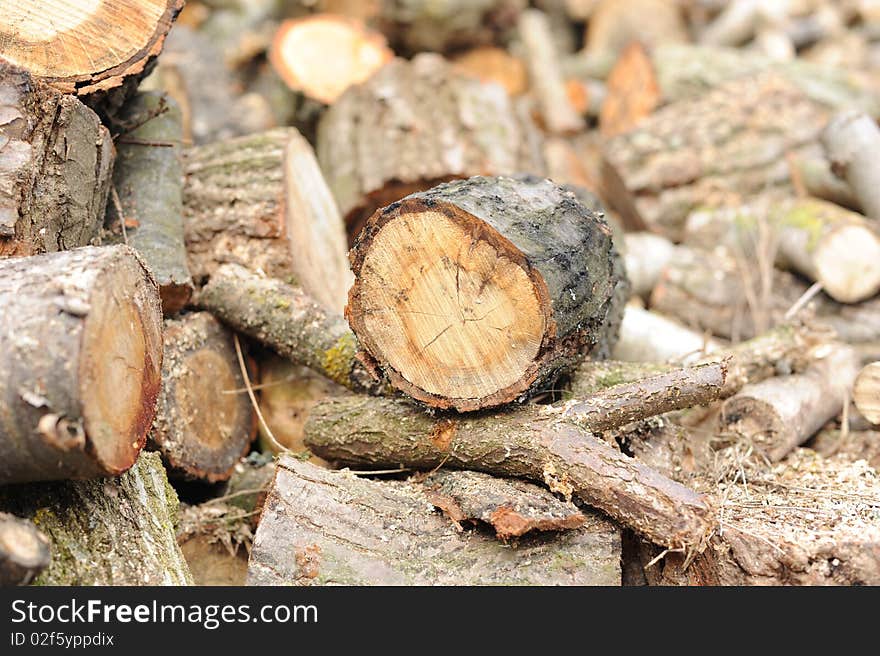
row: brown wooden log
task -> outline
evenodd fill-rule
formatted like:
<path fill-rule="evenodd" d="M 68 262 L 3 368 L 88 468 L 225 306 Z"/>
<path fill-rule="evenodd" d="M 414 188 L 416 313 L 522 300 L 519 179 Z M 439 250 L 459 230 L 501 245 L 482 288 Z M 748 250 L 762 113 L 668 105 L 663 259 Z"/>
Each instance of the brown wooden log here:
<path fill-rule="evenodd" d="M 154 585 L 190 585 L 192 581 L 189 570 L 175 538 L 174 525 L 177 521 L 178 499 L 168 482 L 159 454 L 144 452 L 129 471 L 119 477 L 103 480 L 27 484 L 0 488 L 0 508 L 31 520 L 50 540 L 51 564 L 36 579 L 35 584 L 72 586 L 121 585 L 133 586 Z"/>
<path fill-rule="evenodd" d="M 112 3 L 97 3 L 78 0 L 61 0 L 50 6 L 37 0 L 29 0 L 6 5 L 0 24 L 0 54 L 6 60 L 27 70 L 37 79 L 44 81 L 65 94 L 74 94 L 109 117 L 136 88 L 139 80 L 149 71 L 162 48 L 164 40 L 183 4 L 183 0 L 124 0 Z"/>
<path fill-rule="evenodd" d="M 350 253 L 355 282 L 351 290 L 346 315 L 365 352 L 397 388 L 429 406 L 466 411 L 505 404 L 539 388 L 604 342 L 607 351 L 616 339 L 616 325 L 608 332 L 606 318 L 615 316 L 612 300 L 620 277 L 615 270 L 616 253 L 607 224 L 577 201 L 574 195 L 546 180 L 478 177 L 450 183 L 408 197 L 373 214 Z"/>
<path fill-rule="evenodd" d="M 177 476 L 215 482 L 227 479 L 241 456 L 245 453 L 255 436 L 256 418 L 247 394 L 231 333 L 208 313 L 192 313 L 175 320 L 167 320 L 165 326 L 165 344 L 162 371 L 162 387 L 155 420 L 150 435 L 151 443 L 161 454 L 171 473 Z"/>
<path fill-rule="evenodd" d="M 192 280 L 187 264 L 183 233 L 183 215 L 182 198 L 183 172 L 181 159 L 182 131 L 180 110 L 173 100 L 155 92 L 138 94 L 128 101 L 117 116 L 121 124 L 135 128 L 128 129 L 116 140 L 117 156 L 113 172 L 113 183 L 116 196 L 108 206 L 106 221 L 115 234 L 115 242 L 124 241 L 137 250 L 158 282 L 165 315 L 173 315 L 186 305 L 192 294 Z"/>
<path fill-rule="evenodd" d="M 132 466 L 144 444 L 154 416 L 162 358 L 161 310 L 157 286 L 145 265 L 128 246 L 92 247 L 31 257 L 0 260 L 0 350 L 3 359 L 0 392 L 0 483 L 118 475 Z"/>
<path fill-rule="evenodd" d="M 862 368 L 854 382 L 853 391 L 853 400 L 860 413 L 873 424 L 880 424 L 880 362 L 873 362 Z"/>
<path fill-rule="evenodd" d="M 498 415 L 434 417 L 406 403 L 375 397 L 348 397 L 333 399 L 314 408 L 306 429 L 306 445 L 319 456 L 346 464 L 427 469 L 444 466 L 541 481 L 566 496 L 574 495 L 655 543 L 670 547 L 699 548 L 712 527 L 711 511 L 708 500 L 635 461 L 569 420 L 564 409 L 531 405 Z"/>
<path fill-rule="evenodd" d="M 557 534 L 538 534 L 523 536 L 510 546 L 474 530 L 464 531 L 435 511 L 422 486 L 412 483 L 368 480 L 343 472 L 331 472 L 283 455 L 256 537 L 249 565 L 248 584 L 257 585 L 415 585 L 566 584 L 619 585 L 620 531 L 595 513 L 586 513 L 584 526 Z"/>
<path fill-rule="evenodd" d="M 880 146 L 880 129 L 872 118 L 864 113 L 850 110 L 836 115 L 829 123 L 822 135 L 822 142 L 834 169 L 848 183 L 865 214 L 872 219 L 880 219 L 880 171 L 876 163 L 876 154 Z"/>
<path fill-rule="evenodd" d="M 4 512 L 0 512 L 0 586 L 5 587 L 30 584 L 50 563 L 50 547 L 48 538 L 29 521 Z"/>
<path fill-rule="evenodd" d="M 63 95 L 44 83 L 33 78 L 22 69 L 0 60 L 0 127 L 3 137 L 0 153 L 0 256 L 34 254 L 85 246 L 98 236 L 108 194 L 114 151 L 109 133 L 94 112 L 74 98 Z"/>
<path fill-rule="evenodd" d="M 398 59 L 385 66 L 366 83 L 348 90 L 322 117 L 318 130 L 317 154 L 328 183 L 344 217 L 352 240 L 373 212 L 413 192 L 429 188 L 443 181 L 477 175 L 508 175 L 525 172 L 541 175 L 545 169 L 540 152 L 532 147 L 535 130 L 530 118 L 520 115 L 503 89 L 456 73 L 452 67 L 437 55 L 423 54 L 409 62 Z"/>

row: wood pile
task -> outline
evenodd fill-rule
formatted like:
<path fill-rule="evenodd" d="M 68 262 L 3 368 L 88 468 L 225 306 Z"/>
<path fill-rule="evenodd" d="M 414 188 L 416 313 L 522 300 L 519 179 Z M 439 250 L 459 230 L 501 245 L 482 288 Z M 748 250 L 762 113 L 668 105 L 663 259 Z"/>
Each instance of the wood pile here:
<path fill-rule="evenodd" d="M 657 0 L 297 1 L 128 0 L 112 3 L 20 0 L 0 16 L 0 584 L 123 585 L 758 585 L 880 584 L 880 164 L 880 15 L 870 2 Z"/>

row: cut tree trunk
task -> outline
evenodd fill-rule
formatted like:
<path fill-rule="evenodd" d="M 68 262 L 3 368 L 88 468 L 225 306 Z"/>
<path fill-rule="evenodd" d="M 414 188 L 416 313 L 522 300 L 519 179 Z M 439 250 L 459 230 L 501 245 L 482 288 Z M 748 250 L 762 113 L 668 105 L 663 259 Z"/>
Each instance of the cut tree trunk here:
<path fill-rule="evenodd" d="M 36 584 L 70 586 L 123 585 L 132 586 L 155 585 L 187 585 L 192 583 L 189 570 L 176 541 L 174 527 L 177 517 L 178 499 L 167 480 L 159 455 L 145 452 L 127 473 L 117 478 L 104 480 L 32 484 L 0 488 L 0 508 L 29 519 L 48 537 L 51 544 L 51 564 L 36 580 Z"/>
<path fill-rule="evenodd" d="M 191 271 L 198 282 L 203 283 L 223 262 L 234 262 L 283 280 L 295 279 L 319 301 L 334 309 L 344 305 L 351 277 L 345 255 L 345 234 L 337 207 L 324 181 L 310 146 L 295 129 L 279 129 L 194 148 L 186 154 L 186 182 L 184 190 L 185 234 Z"/>
<path fill-rule="evenodd" d="M 853 389 L 853 399 L 856 406 L 862 416 L 873 424 L 880 424 L 880 362 L 873 362 L 864 367 L 859 373 L 855 381 Z"/>
<path fill-rule="evenodd" d="M 412 483 L 371 481 L 343 472 L 331 472 L 286 456 L 281 460 L 255 540 L 248 573 L 249 585 L 551 585 L 555 584 L 620 585 L 620 531 L 595 513 L 586 514 L 584 526 L 558 534 L 537 534 L 519 538 L 514 546 L 473 530 L 464 531 L 435 511 L 422 486 Z"/>
<path fill-rule="evenodd" d="M 0 52 L 5 59 L 27 70 L 36 78 L 46 82 L 65 94 L 75 94 L 106 116 L 112 116 L 127 96 L 136 89 L 138 81 L 151 69 L 175 18 L 183 5 L 183 0 L 120 0 L 116 2 L 83 2 L 79 0 L 59 0 L 50 7 L 38 0 L 24 0 L 20 2 L 5 3 L 0 29 Z"/>
<path fill-rule="evenodd" d="M 871 117 L 863 113 L 855 111 L 846 111 L 835 116 L 829 123 L 822 135 L 822 141 L 834 170 L 839 172 L 841 177 L 845 179 L 857 199 L 864 213 L 872 219 L 880 219 L 880 170 L 875 159 L 880 148 L 880 129 Z"/>
<path fill-rule="evenodd" d="M 85 246 L 98 236 L 109 189 L 114 150 L 110 135 L 95 113 L 73 97 L 65 96 L 16 67 L 0 60 L 0 128 L 3 138 L 0 148 L 0 256 L 36 254 Z"/>
<path fill-rule="evenodd" d="M 3 360 L 0 382 L 0 483 L 118 475 L 132 466 L 145 442 L 153 417 L 161 380 L 162 344 L 161 309 L 157 286 L 143 263 L 128 246 L 87 247 L 32 257 L 0 260 L 0 349 Z"/>
<path fill-rule="evenodd" d="M 355 279 L 346 313 L 362 347 L 395 387 L 429 406 L 467 411 L 508 403 L 552 381 L 557 372 L 569 368 L 605 340 L 613 344 L 617 327 L 609 334 L 605 326 L 618 280 L 614 261 L 618 259 L 607 224 L 577 201 L 575 196 L 547 180 L 475 177 L 411 195 L 377 212 L 366 225 L 350 255 Z"/>
<path fill-rule="evenodd" d="M 706 335 L 694 331 L 658 313 L 649 311 L 631 304 L 626 306 L 620 327 L 619 338 L 611 354 L 614 359 L 631 362 L 661 362 L 672 361 L 693 362 L 706 353 L 710 353 L 720 348 L 720 344 Z"/>
<path fill-rule="evenodd" d="M 318 456 L 346 464 L 427 469 L 443 466 L 540 481 L 567 497 L 573 495 L 658 544 L 673 548 L 699 548 L 712 528 L 711 509 L 708 500 L 635 461 L 571 421 L 573 415 L 565 416 L 565 409 L 531 405 L 503 414 L 478 417 L 460 416 L 436 418 L 406 403 L 382 398 L 351 396 L 333 399 L 314 408 L 306 429 L 306 444 Z"/>
<path fill-rule="evenodd" d="M 4 512 L 0 512 L 0 587 L 6 587 L 30 584 L 50 563 L 51 558 L 49 540 L 32 522 Z"/>
<path fill-rule="evenodd" d="M 159 284 L 164 314 L 171 315 L 182 309 L 190 299 L 193 287 L 192 280 L 187 264 L 183 233 L 183 217 L 182 196 L 183 172 L 181 159 L 182 141 L 181 114 L 175 102 L 167 97 L 154 92 L 137 94 L 120 111 L 119 120 L 132 128 L 117 139 L 117 157 L 113 172 L 113 183 L 122 212 L 120 217 L 115 202 L 108 203 L 107 223 L 117 233 L 116 241 L 124 240 L 140 253 Z"/>
<path fill-rule="evenodd" d="M 607 141 L 604 148 L 603 177 L 604 197 L 630 226 L 645 225 L 675 241 L 681 240 L 684 222 L 689 212 L 697 208 L 734 204 L 759 191 L 769 193 L 775 189 L 783 193 L 790 184 L 790 175 L 784 156 L 787 152 L 815 142 L 827 119 L 826 106 L 809 99 L 796 87 L 778 75 L 765 74 L 730 81 L 694 100 L 672 104 L 659 110 L 632 129 Z"/>
<path fill-rule="evenodd" d="M 319 162 L 346 222 L 352 240 L 373 212 L 413 192 L 427 189 L 442 181 L 478 175 L 544 174 L 545 168 L 540 151 L 533 148 L 535 128 L 530 118 L 520 115 L 503 89 L 458 73 L 437 55 L 423 54 L 409 62 L 398 59 L 388 64 L 365 83 L 350 89 L 324 114 L 319 125 L 317 150 Z"/>
<path fill-rule="evenodd" d="M 745 386 L 739 393 L 723 403 L 719 426 L 724 432 L 745 439 L 772 462 L 778 461 L 811 437 L 831 419 L 838 415 L 849 398 L 858 367 L 854 351 L 848 346 L 829 345 L 823 357 L 817 358 L 813 365 L 801 374 L 771 378 L 759 383 Z"/>
<path fill-rule="evenodd" d="M 180 476 L 214 482 L 227 479 L 241 456 L 245 453 L 255 436 L 256 418 L 245 389 L 245 383 L 238 360 L 231 333 L 208 313 L 192 313 L 175 320 L 168 320 L 165 325 L 165 344 L 162 371 L 162 387 L 156 417 L 149 438 L 160 452 L 171 473 Z"/>

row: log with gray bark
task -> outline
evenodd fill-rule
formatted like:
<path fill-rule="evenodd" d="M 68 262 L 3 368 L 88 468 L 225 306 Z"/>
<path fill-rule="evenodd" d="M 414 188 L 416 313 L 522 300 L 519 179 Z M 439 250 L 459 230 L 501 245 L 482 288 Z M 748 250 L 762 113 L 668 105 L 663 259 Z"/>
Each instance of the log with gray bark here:
<path fill-rule="evenodd" d="M 540 389 L 592 351 L 609 351 L 616 340 L 621 305 L 629 293 L 615 288 L 626 281 L 607 223 L 578 202 L 575 195 L 547 180 L 478 177 L 441 185 L 429 191 L 413 194 L 373 214 L 350 253 L 355 282 L 350 291 L 346 316 L 371 362 L 385 373 L 392 385 L 429 406 L 467 411 L 504 404 Z"/>
<path fill-rule="evenodd" d="M 423 486 L 411 482 L 373 481 L 344 472 L 329 471 L 284 455 L 279 461 L 277 471 L 255 539 L 248 570 L 249 585 L 427 585 L 552 584 L 620 585 L 620 531 L 596 513 L 584 513 L 582 526 L 556 534 L 541 533 L 522 536 L 512 546 L 475 530 L 464 530 L 435 511 Z"/>
<path fill-rule="evenodd" d="M 880 131 L 874 119 L 864 113 L 851 110 L 836 114 L 829 123 L 822 134 L 822 142 L 834 170 L 847 182 L 864 213 L 872 219 L 880 219 L 880 168 L 877 164 L 877 154 L 880 149 Z"/>
<path fill-rule="evenodd" d="M 30 584 L 50 563 L 50 546 L 48 538 L 30 521 L 5 512 L 0 512 L 0 587 L 5 587 Z"/>
<path fill-rule="evenodd" d="M 159 388 L 162 357 L 161 309 L 158 288 L 147 268 L 131 248 L 122 246 L 90 247 L 30 257 L 0 260 L 0 345 L 0 483 L 118 475 L 132 466 L 145 442 L 153 418 Z"/>

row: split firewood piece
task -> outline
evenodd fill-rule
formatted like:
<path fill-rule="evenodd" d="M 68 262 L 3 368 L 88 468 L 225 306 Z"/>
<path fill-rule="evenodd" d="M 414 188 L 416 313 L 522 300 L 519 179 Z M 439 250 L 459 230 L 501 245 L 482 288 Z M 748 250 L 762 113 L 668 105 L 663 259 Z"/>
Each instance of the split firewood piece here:
<path fill-rule="evenodd" d="M 799 196 L 810 196 L 835 203 L 845 208 L 857 211 L 861 211 L 860 203 L 847 182 L 839 177 L 833 172 L 831 162 L 820 152 L 810 152 L 811 149 L 805 149 L 800 152 L 789 154 L 788 161 L 793 185 Z"/>
<path fill-rule="evenodd" d="M 290 19 L 281 24 L 276 34 L 269 52 L 270 61 L 280 76 L 291 89 L 324 104 L 332 105 L 348 87 L 362 83 L 395 56 L 381 34 L 368 29 L 358 21 L 334 14 L 317 14 L 301 18 Z"/>
<path fill-rule="evenodd" d="M 741 202 L 754 193 L 786 188 L 791 181 L 784 154 L 816 140 L 827 119 L 827 111 L 824 106 L 811 100 L 783 78 L 772 73 L 755 77 L 740 78 L 724 84 L 694 100 L 672 104 L 643 119 L 635 129 L 608 140 L 604 147 L 603 177 L 604 197 L 629 225 L 645 225 L 675 241 L 680 240 L 686 215 L 693 209 Z M 717 130 L 719 122 L 728 127 Z"/>
<path fill-rule="evenodd" d="M 311 147 L 295 129 L 278 129 L 193 148 L 185 156 L 184 225 L 190 268 L 197 282 L 202 283 L 224 262 L 234 262 L 284 280 L 296 279 L 320 302 L 331 308 L 342 308 L 352 279 L 347 265 L 344 229 L 337 207 L 319 169 Z"/>
<path fill-rule="evenodd" d="M 689 40 L 687 29 L 682 14 L 680 3 L 666 0 L 601 0 L 592 12 L 586 32 L 585 49 L 588 53 L 610 53 L 616 55 L 633 42 L 637 41 L 648 47 L 668 42 L 685 42 Z"/>
<path fill-rule="evenodd" d="M 525 62 L 501 48 L 488 46 L 473 49 L 455 57 L 452 61 L 453 66 L 457 71 L 477 78 L 484 82 L 495 82 L 503 86 L 510 96 L 516 96 L 524 94 L 528 87 L 528 74 Z"/>
<path fill-rule="evenodd" d="M 758 451 L 775 463 L 810 438 L 831 419 L 841 412 L 844 403 L 851 397 L 851 390 L 858 371 L 858 363 L 854 351 L 846 345 L 827 345 L 826 351 L 804 373 L 767 379 L 759 383 L 745 386 L 739 393 L 724 403 L 720 418 L 720 425 L 723 431 L 750 440 Z"/>
<path fill-rule="evenodd" d="M 375 210 L 396 201 L 410 193 L 433 187 L 439 182 L 476 175 L 510 175 L 525 172 L 543 176 L 545 169 L 540 152 L 532 148 L 537 130 L 529 117 L 519 114 L 505 91 L 497 85 L 489 85 L 457 72 L 439 56 L 424 53 L 410 61 L 394 60 L 363 84 L 349 89 L 323 116 L 318 128 L 317 155 L 329 185 L 345 219 L 352 240 Z"/>
<path fill-rule="evenodd" d="M 627 132 L 636 127 L 640 121 L 651 114 L 660 105 L 661 93 L 656 80 L 649 55 L 641 43 L 633 42 L 624 50 L 607 79 L 607 94 L 602 105 L 599 117 L 600 131 L 603 137 L 608 138 Z"/>
<path fill-rule="evenodd" d="M 183 0 L 121 0 L 113 3 L 60 0 L 50 7 L 38 0 L 25 0 L 18 2 L 4 2 L 0 14 L 0 54 L 5 59 L 29 71 L 35 78 L 45 81 L 63 93 L 75 94 L 90 104 L 110 114 L 121 105 L 125 96 L 134 91 L 140 78 L 149 71 L 161 50 L 166 36 L 183 4 Z"/>
<path fill-rule="evenodd" d="M 144 444 L 154 415 L 161 380 L 162 344 L 161 309 L 157 286 L 148 270 L 132 249 L 121 246 L 91 247 L 24 258 L 0 260 L 0 347 L 4 364 L 0 371 L 0 398 L 6 399 L 0 414 L 0 483 L 118 475 L 132 466 Z"/>
<path fill-rule="evenodd" d="M 626 271 L 631 283 L 633 295 L 646 298 L 650 295 L 667 264 L 675 259 L 677 248 L 673 243 L 664 237 L 650 232 L 631 232 L 625 234 L 624 243 Z"/>
<path fill-rule="evenodd" d="M 0 256 L 36 254 L 85 246 L 99 234 L 109 190 L 114 151 L 110 135 L 95 113 L 73 97 L 63 95 L 42 82 L 35 80 L 25 71 L 2 61 L 0 56 L 0 208 Z"/>
<path fill-rule="evenodd" d="M 543 123 L 548 131 L 555 134 L 579 132 L 585 125 L 583 118 L 573 107 L 568 97 L 552 34 L 547 16 L 539 10 L 529 9 L 521 14 L 518 25 L 519 36 L 523 41 L 531 88 L 537 99 Z"/>
<path fill-rule="evenodd" d="M 538 533 L 520 537 L 513 546 L 476 531 L 461 531 L 426 500 L 424 488 L 414 483 L 369 480 L 344 472 L 329 471 L 283 455 L 256 535 L 249 565 L 248 583 L 252 585 L 513 585 L 620 585 L 620 531 L 596 513 L 585 513 L 583 527 L 558 533 Z"/>
<path fill-rule="evenodd" d="M 36 578 L 36 583 L 44 585 L 86 586 L 105 585 L 190 585 L 192 581 L 188 567 L 175 538 L 174 524 L 177 520 L 178 500 L 166 477 L 159 454 L 143 453 L 133 467 L 121 476 L 109 479 L 32 484 L 0 487 L 0 507 L 21 517 L 29 518 L 49 538 L 52 564 Z"/>
<path fill-rule="evenodd" d="M 162 371 L 162 387 L 155 420 L 150 435 L 151 442 L 159 450 L 171 473 L 183 477 L 215 482 L 227 479 L 241 456 L 245 453 L 255 436 L 256 418 L 248 396 L 231 333 L 210 314 L 201 312 L 186 315 L 177 320 L 167 320 L 165 326 L 165 344 Z"/>
<path fill-rule="evenodd" d="M 573 502 L 559 499 L 546 489 L 521 480 L 495 477 L 481 472 L 442 470 L 429 474 L 421 484 L 426 492 L 427 499 L 457 525 L 467 521 L 479 521 L 491 525 L 500 540 L 519 537 L 531 531 L 560 531 L 581 528 L 588 520 Z"/>
<path fill-rule="evenodd" d="M 693 362 L 705 354 L 716 350 L 721 347 L 718 341 L 684 326 L 661 314 L 629 304 L 625 309 L 620 327 L 619 338 L 611 354 L 614 359 L 632 362 L 657 362 L 674 361 Z"/>
<path fill-rule="evenodd" d="M 834 170 L 847 181 L 864 213 L 871 218 L 880 220 L 880 167 L 877 163 L 876 155 L 880 147 L 880 129 L 872 118 L 863 113 L 855 111 L 846 111 L 835 116 L 829 123 L 822 135 L 822 141 Z"/>
<path fill-rule="evenodd" d="M 880 362 L 873 362 L 864 367 L 859 373 L 855 381 L 853 391 L 853 400 L 860 413 L 873 424 L 880 424 Z"/>
<path fill-rule="evenodd" d="M 404 402 L 381 398 L 350 396 L 332 399 L 314 408 L 306 429 L 306 443 L 313 452 L 326 459 L 343 463 L 384 467 L 404 466 L 424 469 L 445 466 L 544 482 L 550 489 L 592 505 L 653 542 L 672 548 L 699 548 L 712 527 L 710 501 L 621 453 L 616 447 L 593 436 L 588 429 L 575 424 L 562 406 L 550 408 L 532 405 L 498 415 L 434 417 Z"/>
<path fill-rule="evenodd" d="M 350 292 L 346 315 L 367 356 L 384 371 L 392 385 L 430 406 L 468 411 L 508 403 L 552 380 L 559 371 L 569 368 L 605 340 L 615 340 L 604 328 L 620 275 L 615 269 L 616 253 L 607 223 L 579 203 L 575 196 L 547 180 L 475 177 L 414 194 L 373 214 L 350 253 L 355 282 Z"/>
<path fill-rule="evenodd" d="M 181 159 L 182 131 L 180 110 L 172 99 L 155 92 L 139 93 L 125 104 L 118 117 L 122 125 L 135 126 L 117 139 L 117 157 L 113 172 L 113 182 L 120 208 L 115 202 L 108 203 L 106 225 L 116 233 L 114 241 L 125 241 L 139 252 L 159 284 L 164 314 L 173 315 L 185 306 L 192 294 L 192 280 L 187 264 L 183 233 L 183 214 L 182 199 L 183 171 Z"/>
<path fill-rule="evenodd" d="M 0 587 L 27 585 L 35 579 L 50 563 L 50 545 L 48 539 L 31 521 L 0 511 Z"/>
<path fill-rule="evenodd" d="M 758 199 L 750 206 L 700 210 L 688 217 L 685 228 L 687 244 L 715 247 L 720 244 L 731 246 L 750 256 L 760 245 L 762 231 L 770 234 L 777 245 L 775 260 L 777 266 L 793 270 L 820 284 L 830 296 L 841 303 L 855 303 L 874 297 L 880 289 L 880 235 L 871 223 L 861 215 L 828 202 L 814 199 L 791 200 L 776 202 L 766 199 Z"/>
<path fill-rule="evenodd" d="M 209 311 L 236 330 L 271 348 L 281 356 L 308 367 L 340 385 L 356 391 L 379 391 L 383 386 L 358 357 L 358 341 L 348 326 L 343 316 L 329 311 L 298 288 L 254 272 L 236 264 L 224 264 L 219 267 L 196 296 L 195 305 Z"/>

